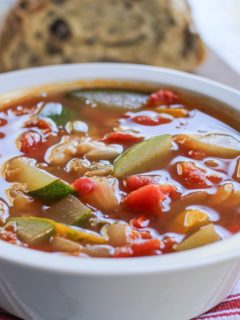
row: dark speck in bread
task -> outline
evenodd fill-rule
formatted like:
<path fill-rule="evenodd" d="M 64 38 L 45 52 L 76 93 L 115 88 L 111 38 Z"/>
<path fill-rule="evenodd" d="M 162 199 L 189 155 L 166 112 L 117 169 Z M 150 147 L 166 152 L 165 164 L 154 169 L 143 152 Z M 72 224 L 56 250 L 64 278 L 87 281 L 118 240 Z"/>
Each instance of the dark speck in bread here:
<path fill-rule="evenodd" d="M 34 32 L 36 33 L 34 34 L 37 39 L 41 39 L 43 36 L 41 32 L 40 31 L 36 31 L 38 32 Z"/>
<path fill-rule="evenodd" d="M 22 9 L 26 9 L 28 6 L 28 1 L 22 0 L 21 2 L 20 0 L 19 7 Z"/>
<path fill-rule="evenodd" d="M 50 55 L 60 54 L 62 53 L 62 49 L 60 47 L 56 46 L 53 44 L 48 42 L 46 45 L 46 52 Z"/>
<path fill-rule="evenodd" d="M 57 4 L 62 4 L 66 1 L 64 0 L 54 0 L 52 1 L 53 3 L 59 5 Z"/>
<path fill-rule="evenodd" d="M 182 51 L 182 55 L 185 57 L 189 53 L 189 49 L 190 51 L 194 48 L 195 42 L 195 37 L 194 33 L 190 31 L 188 27 L 187 26 L 184 30 L 184 46 Z"/>
<path fill-rule="evenodd" d="M 126 8 L 128 9 L 132 9 L 133 6 L 133 2 L 130 0 L 126 0 L 124 3 Z"/>
<path fill-rule="evenodd" d="M 52 17 L 54 14 L 54 12 L 52 11 L 50 11 L 46 14 L 50 17 Z"/>
<path fill-rule="evenodd" d="M 89 39 L 85 39 L 84 43 L 89 46 L 91 46 L 95 44 L 96 43 L 96 39 L 92 38 L 87 38 Z"/>
<path fill-rule="evenodd" d="M 71 34 L 70 29 L 66 22 L 62 19 L 58 19 L 53 22 L 53 23 L 50 27 L 50 31 L 52 35 L 61 40 L 67 40 L 70 36 Z"/>
<path fill-rule="evenodd" d="M 30 57 L 30 60 L 31 64 L 36 65 L 38 65 L 40 61 L 40 57 L 34 54 L 33 53 Z"/>
<path fill-rule="evenodd" d="M 64 58 L 63 61 L 64 64 L 68 64 L 73 63 L 73 60 L 70 58 Z"/>

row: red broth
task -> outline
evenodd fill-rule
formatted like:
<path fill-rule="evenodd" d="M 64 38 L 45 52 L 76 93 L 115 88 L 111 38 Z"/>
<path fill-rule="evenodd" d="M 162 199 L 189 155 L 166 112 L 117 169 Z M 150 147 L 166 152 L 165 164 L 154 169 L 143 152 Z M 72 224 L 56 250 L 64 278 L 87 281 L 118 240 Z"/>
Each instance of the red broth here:
<path fill-rule="evenodd" d="M 94 89 L 67 91 L 28 99 L 12 104 L 0 112 L 0 159 L 2 167 L 2 175 L 0 179 L 0 235 L 1 239 L 17 245 L 45 251 L 62 253 L 83 257 L 128 257 L 157 255 L 190 249 L 215 242 L 230 236 L 240 230 L 240 140 L 237 125 L 225 115 L 209 107 L 218 103 L 205 98 L 177 90 L 159 88 L 156 92 L 131 91 L 122 89 Z"/>

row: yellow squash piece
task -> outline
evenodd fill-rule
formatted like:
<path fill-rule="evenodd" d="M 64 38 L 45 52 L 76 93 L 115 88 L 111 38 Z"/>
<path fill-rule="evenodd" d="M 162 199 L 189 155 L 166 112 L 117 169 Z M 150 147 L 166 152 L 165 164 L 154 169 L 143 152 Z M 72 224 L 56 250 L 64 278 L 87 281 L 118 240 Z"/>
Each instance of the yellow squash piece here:
<path fill-rule="evenodd" d="M 209 244 L 213 243 L 220 240 L 220 237 L 216 231 L 213 225 L 214 224 L 207 224 L 209 225 L 203 227 L 199 230 L 193 234 L 186 238 L 180 243 L 176 246 L 175 250 L 178 251 L 183 251 L 196 248 L 199 247 Z"/>
<path fill-rule="evenodd" d="M 163 113 L 173 116 L 175 118 L 183 118 L 188 117 L 188 111 L 186 109 L 180 108 L 165 108 L 160 107 L 156 108 L 156 110 L 158 113 Z"/>
<path fill-rule="evenodd" d="M 192 230 L 200 227 L 209 223 L 209 218 L 207 213 L 201 210 L 195 209 L 186 209 L 177 216 L 173 222 L 171 226 L 171 230 L 175 232 L 182 233 L 187 233 Z"/>
<path fill-rule="evenodd" d="M 56 223 L 55 226 L 56 234 L 61 237 L 66 238 L 70 240 L 78 242 L 91 243 L 98 244 L 102 244 L 106 243 L 106 240 L 101 236 L 97 233 L 92 231 L 80 228 L 76 228 L 70 227 L 66 225 L 58 223 Z"/>

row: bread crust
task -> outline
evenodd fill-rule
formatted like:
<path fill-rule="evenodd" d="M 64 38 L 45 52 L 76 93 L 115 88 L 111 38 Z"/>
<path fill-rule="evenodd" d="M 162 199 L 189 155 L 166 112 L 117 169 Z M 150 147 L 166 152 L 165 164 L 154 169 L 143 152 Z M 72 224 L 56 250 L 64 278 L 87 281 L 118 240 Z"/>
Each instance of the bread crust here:
<path fill-rule="evenodd" d="M 9 13 L 4 22 L 0 35 L 0 71 L 6 71 L 41 65 L 62 63 L 112 61 L 148 64 L 175 68 L 191 71 L 204 60 L 204 46 L 198 34 L 193 30 L 190 12 L 185 0 L 106 0 L 102 1 L 96 0 L 19 0 L 16 5 Z"/>

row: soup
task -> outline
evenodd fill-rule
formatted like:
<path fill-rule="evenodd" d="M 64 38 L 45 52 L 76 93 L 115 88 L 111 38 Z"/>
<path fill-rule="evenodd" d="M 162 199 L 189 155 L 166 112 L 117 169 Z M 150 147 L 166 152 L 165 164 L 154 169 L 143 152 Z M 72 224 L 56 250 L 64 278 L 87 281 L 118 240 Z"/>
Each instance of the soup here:
<path fill-rule="evenodd" d="M 102 257 L 115 258 L 159 255 L 191 249 L 215 242 L 230 236 L 240 230 L 240 135 L 228 117 L 213 110 L 208 106 L 220 103 L 176 89 L 161 88 L 151 92 L 123 88 L 84 88 L 40 95 L 23 99 L 2 108 L 0 114 L 0 160 L 2 165 L 0 183 L 0 239 L 16 245 L 44 251 L 84 257 Z"/>

